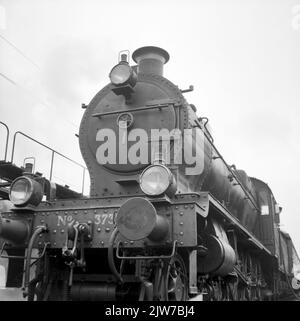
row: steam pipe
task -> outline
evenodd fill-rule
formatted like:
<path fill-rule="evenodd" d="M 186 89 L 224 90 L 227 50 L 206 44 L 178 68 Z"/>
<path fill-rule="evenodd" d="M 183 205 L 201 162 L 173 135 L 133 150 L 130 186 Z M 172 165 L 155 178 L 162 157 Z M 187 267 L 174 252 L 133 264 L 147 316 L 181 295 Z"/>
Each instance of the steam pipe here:
<path fill-rule="evenodd" d="M 38 226 L 34 232 L 31 237 L 28 245 L 26 259 L 25 263 L 24 282 L 24 289 L 23 296 L 26 297 L 28 296 L 29 279 L 30 275 L 31 257 L 33 246 L 36 239 L 39 235 L 39 234 L 43 233 L 47 231 L 47 227 L 45 226 Z"/>
<path fill-rule="evenodd" d="M 118 280 L 122 283 L 123 283 L 123 280 L 120 274 L 116 269 L 116 267 L 114 261 L 113 245 L 116 238 L 119 232 L 117 228 L 115 228 L 112 233 L 109 240 L 108 247 L 108 260 L 109 266 L 111 271 L 117 279 Z"/>

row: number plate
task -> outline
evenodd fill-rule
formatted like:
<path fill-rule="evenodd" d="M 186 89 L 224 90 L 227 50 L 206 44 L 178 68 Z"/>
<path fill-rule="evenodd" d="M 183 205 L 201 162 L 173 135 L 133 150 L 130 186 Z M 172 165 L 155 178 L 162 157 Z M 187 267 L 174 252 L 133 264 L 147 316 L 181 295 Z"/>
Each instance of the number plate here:
<path fill-rule="evenodd" d="M 110 214 L 95 214 L 94 219 L 94 224 L 97 225 L 113 225 L 114 223 L 114 214 L 112 213 Z"/>

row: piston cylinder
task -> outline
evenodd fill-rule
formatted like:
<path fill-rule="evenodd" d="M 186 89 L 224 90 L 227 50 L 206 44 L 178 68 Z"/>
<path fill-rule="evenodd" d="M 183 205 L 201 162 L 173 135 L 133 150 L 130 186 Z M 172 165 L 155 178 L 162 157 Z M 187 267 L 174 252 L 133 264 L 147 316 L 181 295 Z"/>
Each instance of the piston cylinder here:
<path fill-rule="evenodd" d="M 209 273 L 214 275 L 225 276 L 233 271 L 236 260 L 235 252 L 231 246 L 224 240 L 214 235 L 211 234 L 206 236 L 205 241 L 205 246 L 208 248 L 207 255 L 205 256 L 198 257 L 198 272 L 202 274 L 207 274 Z"/>

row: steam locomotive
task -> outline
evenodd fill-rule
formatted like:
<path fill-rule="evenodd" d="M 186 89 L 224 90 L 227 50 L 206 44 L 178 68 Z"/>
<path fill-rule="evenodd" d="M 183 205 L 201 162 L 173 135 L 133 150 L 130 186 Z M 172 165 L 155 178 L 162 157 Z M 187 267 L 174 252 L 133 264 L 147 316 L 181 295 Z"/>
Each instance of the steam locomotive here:
<path fill-rule="evenodd" d="M 122 53 L 118 65 L 113 67 L 109 75 L 110 83 L 98 92 L 88 105 L 82 105 L 85 110 L 80 126 L 79 143 L 91 180 L 89 197 L 74 193 L 64 198 L 58 185 L 26 168 L 9 185 L 9 207 L 2 206 L 0 223 L 1 255 L 9 260 L 7 286 L 22 286 L 24 296 L 29 300 L 104 301 L 153 300 L 179 301 L 186 300 L 276 300 L 289 291 L 297 295 L 299 284 L 293 273 L 294 259 L 299 259 L 290 237 L 279 229 L 279 215 L 281 210 L 267 184 L 259 179 L 248 177 L 245 171 L 228 165 L 214 144 L 207 118 L 197 116 L 195 106 L 188 103 L 183 94 L 193 89 L 181 90 L 163 76 L 163 68 L 170 55 L 161 48 L 148 46 L 137 49 L 131 56 L 137 65 L 130 66 L 128 54 Z"/>

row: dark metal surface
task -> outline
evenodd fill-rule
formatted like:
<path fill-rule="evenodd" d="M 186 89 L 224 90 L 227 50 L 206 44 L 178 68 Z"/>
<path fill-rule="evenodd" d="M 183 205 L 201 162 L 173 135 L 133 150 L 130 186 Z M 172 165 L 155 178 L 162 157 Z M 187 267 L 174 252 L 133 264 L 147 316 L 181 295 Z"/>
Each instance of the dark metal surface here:
<path fill-rule="evenodd" d="M 84 243 L 86 248 L 108 248 L 109 239 L 115 225 L 115 218 L 119 209 L 130 197 L 116 197 L 114 198 L 77 199 L 67 200 L 59 200 L 49 203 L 43 203 L 32 212 L 27 213 L 21 209 L 16 209 L 15 212 L 6 212 L 2 214 L 3 219 L 7 218 L 12 220 L 18 218 L 21 214 L 24 220 L 33 220 L 33 227 L 46 224 L 50 232 L 44 235 L 36 242 L 35 247 L 42 248 L 46 242 L 50 242 L 50 247 L 61 248 L 64 246 L 69 227 L 76 222 L 83 223 L 94 224 L 92 239 Z M 178 246 L 195 246 L 197 243 L 197 216 L 206 218 L 209 207 L 205 201 L 208 195 L 190 194 L 185 195 L 178 195 L 171 204 L 166 198 L 155 199 L 154 205 L 158 215 L 162 216 L 167 221 L 171 231 L 165 240 L 167 242 L 178 241 Z M 124 246 L 129 248 L 144 247 L 144 240 L 136 241 L 120 238 Z M 156 245 L 157 243 L 148 239 L 149 245 Z"/>
<path fill-rule="evenodd" d="M 154 106 L 141 106 L 137 108 L 128 109 L 128 110 L 125 109 L 108 112 L 100 113 L 96 113 L 91 116 L 100 118 L 106 116 L 113 115 L 117 114 L 124 113 L 127 111 L 132 113 L 133 112 L 137 112 L 153 110 L 158 109 L 170 107 L 173 107 L 173 103 L 171 102 L 172 103 L 162 104 L 158 104 Z"/>
<path fill-rule="evenodd" d="M 138 255 L 134 256 L 122 255 L 120 254 L 120 250 L 122 242 L 118 242 L 116 254 L 117 258 L 122 259 L 142 260 L 149 259 L 169 259 L 175 256 L 173 255 L 175 254 L 177 241 L 174 241 L 171 249 L 170 254 L 166 255 Z"/>
<path fill-rule="evenodd" d="M 176 128 L 183 129 L 187 122 L 187 111 L 185 107 L 185 100 L 178 87 L 166 79 L 157 75 L 139 74 L 137 83 L 135 87 L 135 92 L 132 96 L 130 102 L 126 102 L 124 97 L 115 95 L 111 90 L 112 85 L 105 86 L 93 99 L 90 103 L 83 116 L 80 128 L 80 148 L 89 170 L 91 181 L 91 196 L 108 196 L 124 194 L 135 195 L 140 193 L 139 186 L 133 184 L 129 185 L 121 185 L 117 182 L 122 178 L 127 178 L 129 173 L 136 176 L 148 164 L 119 164 L 118 160 L 119 156 L 119 150 L 117 147 L 117 164 L 110 164 L 100 165 L 97 161 L 96 156 L 97 150 L 100 145 L 96 140 L 97 133 L 102 128 L 111 129 L 116 135 L 118 146 L 119 129 L 117 125 L 117 118 L 120 113 L 124 112 L 128 112 L 132 113 L 134 118 L 133 125 L 129 130 L 140 128 L 144 129 L 150 137 L 150 131 L 154 128 L 165 128 L 169 130 Z M 128 142 L 129 149 L 133 142 Z M 182 106 L 178 108 L 174 106 Z"/>
<path fill-rule="evenodd" d="M 209 193 L 205 193 L 208 195 L 208 199 L 209 205 L 210 206 L 217 210 L 218 215 L 219 215 L 224 218 L 228 222 L 229 222 L 232 227 L 236 229 L 241 233 L 242 233 L 243 238 L 247 240 L 249 243 L 249 245 L 253 246 L 260 250 L 264 251 L 267 255 L 272 255 L 270 251 L 253 235 L 250 231 L 241 224 L 238 219 L 231 215 L 231 213 L 217 200 L 211 195 Z"/>
<path fill-rule="evenodd" d="M 38 276 L 34 282 L 47 281 L 40 287 L 47 289 L 41 297 L 52 298 L 56 295 L 64 300 L 117 300 L 126 296 L 130 297 L 128 284 L 135 283 L 131 290 L 139 299 L 170 300 L 186 300 L 188 292 L 194 295 L 205 292 L 210 300 L 261 300 L 266 297 L 278 298 L 279 294 L 287 289 L 292 275 L 292 243 L 290 237 L 282 233 L 274 226 L 279 223 L 279 215 L 275 208 L 276 201 L 271 191 L 265 183 L 249 178 L 245 172 L 228 165 L 213 143 L 206 117 L 198 118 L 196 107 L 187 103 L 182 93 L 191 90 L 182 90 L 162 76 L 164 63 L 169 59 L 168 52 L 156 47 L 143 47 L 134 52 L 133 58 L 139 65 L 132 68 L 138 72 L 138 79 L 133 89 L 129 88 L 130 96 L 124 88 L 119 91 L 111 84 L 100 90 L 87 107 L 81 122 L 79 137 L 81 151 L 91 176 L 91 198 L 86 198 L 62 185 L 54 187 L 47 181 L 47 201 L 33 208 L 9 208 L 0 215 L 0 236 L 9 240 L 3 245 L 0 255 L 21 263 L 27 249 L 25 272 L 25 294 L 34 297 L 29 280 L 32 250 L 37 249 L 40 255 L 34 263 L 38 263 Z M 101 139 L 98 135 L 100 129 L 111 129 L 117 136 L 117 143 L 121 141 L 120 130 L 125 128 L 129 134 L 132 129 L 144 129 L 150 138 L 151 129 L 183 130 L 192 128 L 197 136 L 191 135 L 187 143 L 195 146 L 199 137 L 204 166 L 202 172 L 195 175 L 186 175 L 187 164 L 176 164 L 173 158 L 168 165 L 177 182 L 177 194 L 167 197 L 145 197 L 139 186 L 139 174 L 149 164 L 124 164 L 120 161 L 121 149 L 117 149 L 117 164 L 100 164 L 97 154 Z M 21 135 L 51 151 L 50 178 L 52 178 L 55 155 L 61 156 L 82 168 L 82 194 L 85 176 L 85 167 L 21 132 L 15 132 L 13 142 L 11 163 L 0 161 L 0 177 L 6 180 L 0 192 L 5 198 L 5 189 L 16 177 L 23 175 L 23 170 L 12 164 L 14 157 L 16 138 Z M 269 205 L 269 215 L 263 215 L 260 205 Z M 147 139 L 148 152 L 152 139 Z M 8 255 L 3 256 L 4 245 Z M 17 254 L 21 245 L 23 253 Z M 126 148 L 132 147 L 132 142 Z"/>
<path fill-rule="evenodd" d="M 23 174 L 24 170 L 19 167 L 15 165 L 11 162 L 0 161 L 0 178 L 6 181 L 11 182 Z"/>
<path fill-rule="evenodd" d="M 118 212 L 116 220 L 116 226 L 123 237 L 127 238 L 129 240 L 140 240 L 149 237 L 149 239 L 156 241 L 160 241 L 164 239 L 169 230 L 168 222 L 162 217 L 158 215 L 155 208 L 150 201 L 144 198 L 135 197 L 128 200 L 121 206 Z"/>
<path fill-rule="evenodd" d="M 211 274 L 224 276 L 232 272 L 234 268 L 235 262 L 235 256 L 233 250 L 228 243 L 214 235 L 206 235 L 205 238 L 205 243 L 204 243 L 208 250 L 206 255 L 202 257 L 198 257 L 198 272 L 202 274 L 213 273 Z"/>
<path fill-rule="evenodd" d="M 114 301 L 116 298 L 116 290 L 117 286 L 116 284 L 98 283 L 75 283 L 72 287 L 70 295 L 72 300 L 75 301 Z"/>
<path fill-rule="evenodd" d="M 61 199 L 71 199 L 75 198 L 77 199 L 82 197 L 82 194 L 74 191 L 71 189 L 66 187 L 59 184 L 56 184 L 56 198 Z"/>
<path fill-rule="evenodd" d="M 29 228 L 30 228 L 27 221 L 19 219 L 15 220 L 10 219 L 2 217 L 0 217 L 0 238 L 2 238 L 11 242 L 19 244 L 25 242 L 29 234 Z"/>

